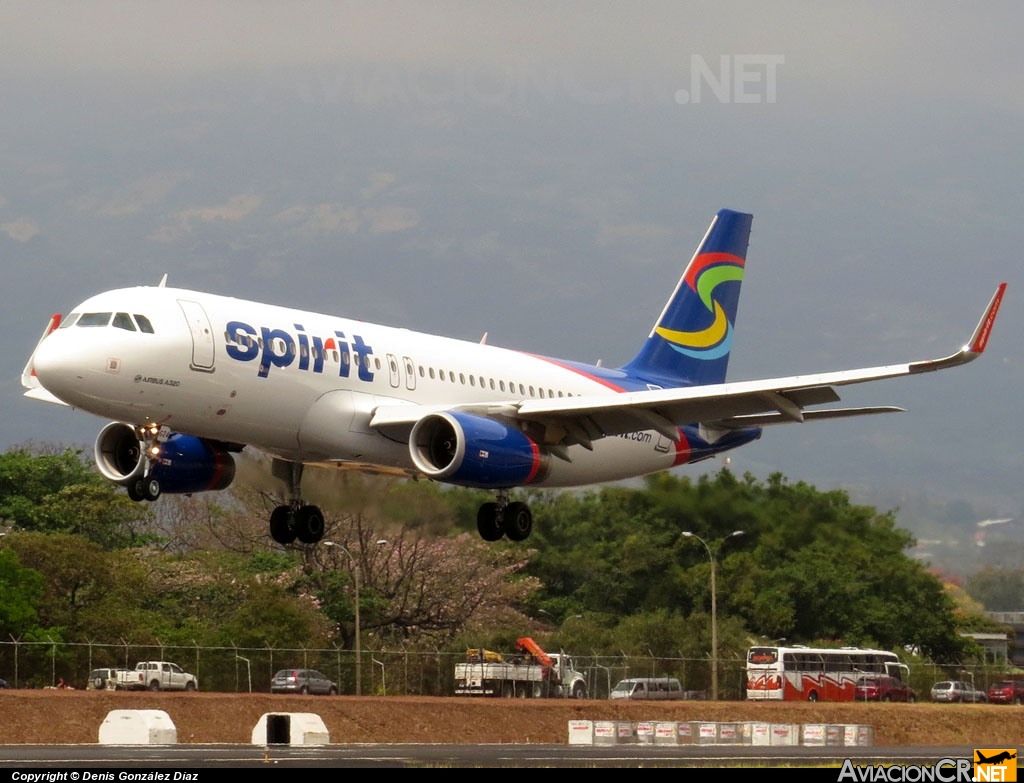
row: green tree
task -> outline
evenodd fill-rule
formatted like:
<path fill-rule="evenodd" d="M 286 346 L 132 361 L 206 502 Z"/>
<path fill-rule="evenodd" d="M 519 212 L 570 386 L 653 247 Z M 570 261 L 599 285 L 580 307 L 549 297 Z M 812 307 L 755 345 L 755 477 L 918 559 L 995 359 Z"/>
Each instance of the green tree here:
<path fill-rule="evenodd" d="M 0 547 L 0 626 L 0 637 L 4 638 L 17 637 L 36 627 L 37 617 L 36 605 L 43 591 L 43 576 L 37 571 L 22 565 L 15 550 L 8 547 Z"/>
<path fill-rule="evenodd" d="M 5 520 L 16 529 L 48 533 L 67 533 L 81 536 L 108 549 L 140 543 L 141 532 L 149 522 L 149 511 L 145 506 L 132 502 L 112 484 L 101 477 L 90 464 L 83 461 L 81 452 L 69 449 L 59 452 L 34 454 L 23 448 L 0 455 L 0 520 Z"/>
<path fill-rule="evenodd" d="M 987 566 L 966 579 L 965 589 L 973 598 L 981 603 L 987 611 L 1000 612 L 1015 612 L 1024 610 L 1024 569 Z"/>

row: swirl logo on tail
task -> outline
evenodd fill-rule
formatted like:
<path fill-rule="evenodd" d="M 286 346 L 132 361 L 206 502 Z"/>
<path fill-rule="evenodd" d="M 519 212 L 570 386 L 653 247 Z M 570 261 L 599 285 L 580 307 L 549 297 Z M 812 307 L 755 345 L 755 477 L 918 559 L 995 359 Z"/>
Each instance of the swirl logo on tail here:
<path fill-rule="evenodd" d="M 702 360 L 714 360 L 727 355 L 731 348 L 734 328 L 723 307 L 715 298 L 715 290 L 724 283 L 742 280 L 744 272 L 744 260 L 732 254 L 717 252 L 703 254 L 695 258 L 687 270 L 684 281 L 697 295 L 711 316 L 711 324 L 697 331 L 685 331 L 669 329 L 661 326 L 656 327 L 655 332 L 668 342 L 673 350 L 690 357 Z"/>

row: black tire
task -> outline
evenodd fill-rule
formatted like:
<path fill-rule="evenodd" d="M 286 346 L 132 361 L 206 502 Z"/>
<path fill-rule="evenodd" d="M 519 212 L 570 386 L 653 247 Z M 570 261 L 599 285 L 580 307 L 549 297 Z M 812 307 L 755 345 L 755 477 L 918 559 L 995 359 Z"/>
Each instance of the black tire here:
<path fill-rule="evenodd" d="M 519 502 L 513 502 L 508 504 L 504 512 L 503 526 L 505 534 L 511 541 L 522 541 L 529 537 L 532 530 L 532 515 L 527 504 Z"/>
<path fill-rule="evenodd" d="M 185 690 L 188 692 L 192 692 L 197 690 L 197 687 L 195 683 L 190 681 L 186 683 Z"/>
<path fill-rule="evenodd" d="M 573 684 L 571 694 L 572 698 L 581 700 L 587 698 L 587 689 L 584 683 L 578 681 Z"/>
<path fill-rule="evenodd" d="M 300 692 L 299 690 L 300 695 L 308 695 L 309 691 L 308 686 L 304 685 L 300 687 Z"/>
<path fill-rule="evenodd" d="M 315 544 L 323 538 L 325 531 L 325 522 L 322 512 L 317 506 L 308 505 L 300 508 L 295 514 L 294 532 L 299 541 L 306 544 Z"/>
<path fill-rule="evenodd" d="M 127 493 L 130 499 L 136 502 L 142 502 L 145 498 L 143 480 L 137 480 L 130 483 L 126 486 Z"/>
<path fill-rule="evenodd" d="M 154 478 L 144 479 L 143 486 L 143 496 L 146 501 L 153 502 L 157 500 L 161 494 L 161 488 L 159 480 Z"/>
<path fill-rule="evenodd" d="M 333 696 L 337 695 L 338 692 L 336 687 L 332 686 L 331 686 L 329 690 L 328 695 Z"/>
<path fill-rule="evenodd" d="M 296 535 L 292 510 L 287 506 L 278 506 L 273 511 L 270 518 L 270 534 L 274 541 L 283 545 L 288 545 L 295 541 Z"/>
<path fill-rule="evenodd" d="M 159 681 L 155 680 L 149 683 L 148 690 L 153 691 L 160 691 L 161 687 Z"/>
<path fill-rule="evenodd" d="M 808 694 L 808 698 L 807 696 L 809 702 L 819 702 L 819 696 L 817 691 L 812 690 Z"/>
<path fill-rule="evenodd" d="M 94 687 L 98 690 L 104 689 L 105 685 L 104 678 L 98 677 L 94 679 Z"/>
<path fill-rule="evenodd" d="M 883 702 L 890 702 L 892 701 L 892 697 L 890 694 L 886 694 L 882 699 Z"/>
<path fill-rule="evenodd" d="M 498 520 L 498 508 L 497 503 L 489 502 L 481 505 L 478 511 L 477 520 L 478 532 L 482 539 L 486 541 L 492 542 L 500 540 L 504 534 L 503 524 Z"/>

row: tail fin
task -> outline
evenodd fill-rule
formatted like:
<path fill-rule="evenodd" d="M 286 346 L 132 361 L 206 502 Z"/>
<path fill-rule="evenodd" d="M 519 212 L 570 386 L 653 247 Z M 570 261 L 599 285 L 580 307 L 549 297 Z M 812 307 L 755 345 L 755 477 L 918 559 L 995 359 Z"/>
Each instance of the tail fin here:
<path fill-rule="evenodd" d="M 725 379 L 732 341 L 752 219 L 752 215 L 724 209 L 717 214 L 639 353 L 621 369 L 644 381 L 661 386 L 700 385 L 722 383 Z"/>

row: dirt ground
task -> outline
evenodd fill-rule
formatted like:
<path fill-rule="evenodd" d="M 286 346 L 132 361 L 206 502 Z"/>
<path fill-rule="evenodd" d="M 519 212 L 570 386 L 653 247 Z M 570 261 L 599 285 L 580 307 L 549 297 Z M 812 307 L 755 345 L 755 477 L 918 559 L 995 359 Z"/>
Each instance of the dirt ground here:
<path fill-rule="evenodd" d="M 251 743 L 252 731 L 262 715 L 275 712 L 314 713 L 323 718 L 332 743 L 464 743 L 487 744 L 518 743 L 567 743 L 569 720 L 755 722 L 871 725 L 876 746 L 917 745 L 977 745 L 983 747 L 1024 747 L 1024 707 L 993 705 L 708 702 L 694 701 L 654 703 L 553 700 L 521 700 L 451 697 L 323 697 L 258 694 L 103 692 L 71 690 L 0 690 L 0 744 L 62 744 L 97 743 L 100 725 L 110 711 L 125 709 L 164 710 L 175 725 L 179 743 Z"/>

